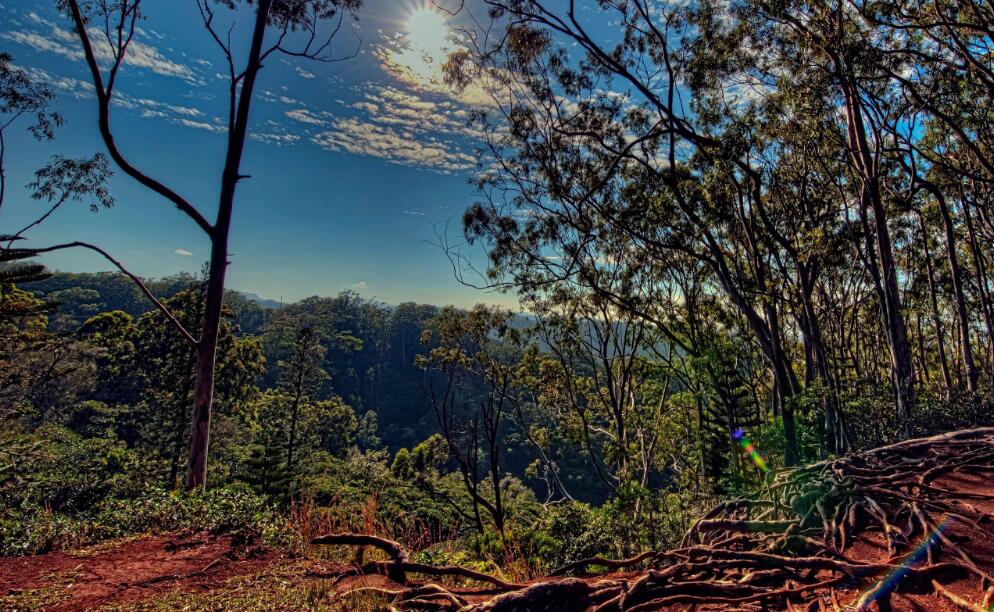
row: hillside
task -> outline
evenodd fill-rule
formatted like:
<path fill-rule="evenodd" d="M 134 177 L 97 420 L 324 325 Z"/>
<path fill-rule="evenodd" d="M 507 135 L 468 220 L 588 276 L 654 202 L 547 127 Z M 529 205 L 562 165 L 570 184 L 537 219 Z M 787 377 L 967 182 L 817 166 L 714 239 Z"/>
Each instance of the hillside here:
<path fill-rule="evenodd" d="M 679 548 L 646 552 L 628 560 L 586 559 L 571 563 L 546 578 L 495 577 L 467 568 L 415 563 L 399 544 L 373 536 L 341 534 L 319 536 L 305 554 L 297 555 L 220 535 L 199 533 L 142 537 L 73 552 L 0 560 L 0 590 L 7 593 L 0 603 L 6 608 L 43 606 L 50 610 L 109 609 L 210 609 L 238 607 L 245 609 L 377 609 L 388 602 L 404 610 L 629 610 L 797 610 L 988 610 L 994 597 L 994 427 L 906 441 L 879 449 L 776 474 L 757 495 L 722 503 L 696 522 Z M 367 544 L 366 560 L 351 565 L 327 560 L 330 544 Z M 379 548 L 388 556 L 373 562 Z"/>
<path fill-rule="evenodd" d="M 994 610 L 994 3 L 969 0 L 181 0 L 56 0 L 0 4 L 0 417 L 0 608 L 646 611 L 653 610 Z"/>

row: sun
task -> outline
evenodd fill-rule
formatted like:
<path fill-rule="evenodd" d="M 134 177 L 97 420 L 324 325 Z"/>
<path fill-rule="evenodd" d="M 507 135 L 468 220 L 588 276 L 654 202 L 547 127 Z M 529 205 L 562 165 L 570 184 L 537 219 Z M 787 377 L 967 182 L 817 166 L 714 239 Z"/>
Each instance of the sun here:
<path fill-rule="evenodd" d="M 414 11 L 407 20 L 406 27 L 407 36 L 412 45 L 424 51 L 436 50 L 442 53 L 447 45 L 447 38 L 449 34 L 449 27 L 446 22 L 446 18 L 439 11 L 426 7 Z"/>
<path fill-rule="evenodd" d="M 444 15 L 428 6 L 412 11 L 404 26 L 407 48 L 394 58 L 421 81 L 431 81 L 440 78 L 440 66 L 445 60 L 448 51 L 450 30 Z"/>
<path fill-rule="evenodd" d="M 443 67 L 450 53 L 460 48 L 457 33 L 449 20 L 451 16 L 437 9 L 427 0 L 413 0 L 416 4 L 399 14 L 394 22 L 395 34 L 377 53 L 385 70 L 399 80 L 415 87 L 433 90 L 449 90 L 444 82 Z"/>

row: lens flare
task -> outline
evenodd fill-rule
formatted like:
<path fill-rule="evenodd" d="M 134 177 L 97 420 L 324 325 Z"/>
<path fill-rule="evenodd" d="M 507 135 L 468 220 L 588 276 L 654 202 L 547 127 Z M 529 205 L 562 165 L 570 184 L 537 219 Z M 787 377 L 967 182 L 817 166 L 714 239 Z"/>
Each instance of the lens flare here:
<path fill-rule="evenodd" d="M 911 570 L 918 563 L 926 556 L 929 549 L 937 543 L 941 535 L 949 525 L 948 517 L 940 523 L 933 532 L 926 537 L 923 542 L 906 556 L 899 566 L 886 575 L 869 591 L 860 598 L 857 611 L 867 610 L 871 604 L 889 594 Z"/>
<path fill-rule="evenodd" d="M 768 473 L 770 470 L 766 463 L 765 459 L 761 456 L 753 444 L 745 434 L 744 429 L 740 428 L 733 432 L 733 437 L 741 446 L 745 452 L 757 467 L 764 473 Z"/>

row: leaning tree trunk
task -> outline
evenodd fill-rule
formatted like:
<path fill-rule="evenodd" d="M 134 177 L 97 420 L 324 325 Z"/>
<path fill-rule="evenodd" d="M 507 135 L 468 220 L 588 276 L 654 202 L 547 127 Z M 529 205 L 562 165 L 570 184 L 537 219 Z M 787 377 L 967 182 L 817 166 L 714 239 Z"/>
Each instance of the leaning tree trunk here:
<path fill-rule="evenodd" d="M 877 285 L 891 360 L 891 370 L 897 398 L 897 412 L 904 435 L 910 436 L 912 412 L 915 400 L 912 359 L 905 321 L 902 314 L 899 287 L 892 243 L 888 227 L 886 211 L 882 201 L 876 163 L 870 150 L 857 89 L 849 78 L 843 77 L 842 82 L 851 156 L 863 182 L 860 197 L 860 211 L 865 225 L 869 224 L 868 210 L 872 211 L 872 228 L 878 268 L 874 275 Z"/>
<path fill-rule="evenodd" d="M 218 336 L 221 321 L 228 253 L 228 242 L 236 187 L 241 178 L 240 164 L 248 131 L 249 114 L 255 83 L 261 67 L 262 44 L 273 0 L 259 0 L 249 56 L 233 122 L 230 130 L 224 168 L 222 176 L 217 220 L 210 233 L 212 247 L 208 278 L 204 323 L 197 347 L 197 368 L 191 431 L 192 436 L 186 484 L 186 490 L 201 490 L 205 487 Z"/>

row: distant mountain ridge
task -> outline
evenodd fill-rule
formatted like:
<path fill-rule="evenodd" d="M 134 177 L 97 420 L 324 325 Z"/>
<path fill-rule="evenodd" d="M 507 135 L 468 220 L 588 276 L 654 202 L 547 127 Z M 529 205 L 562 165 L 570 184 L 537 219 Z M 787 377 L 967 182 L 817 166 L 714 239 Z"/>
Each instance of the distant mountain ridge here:
<path fill-rule="evenodd" d="M 267 309 L 280 309 L 287 305 L 283 302 L 264 297 L 252 292 L 234 289 L 229 291 L 234 291 L 242 295 L 243 297 L 261 307 Z"/>

